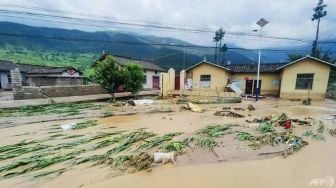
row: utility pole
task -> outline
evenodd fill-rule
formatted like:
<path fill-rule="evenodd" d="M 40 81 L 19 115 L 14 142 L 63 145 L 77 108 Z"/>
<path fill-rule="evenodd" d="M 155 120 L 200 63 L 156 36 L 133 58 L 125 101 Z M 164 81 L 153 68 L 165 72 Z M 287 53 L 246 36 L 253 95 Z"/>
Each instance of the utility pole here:
<path fill-rule="evenodd" d="M 268 21 L 263 18 L 261 18 L 256 24 L 260 26 L 259 32 L 260 30 L 259 42 L 258 59 L 257 77 L 256 92 L 255 90 L 256 96 L 256 101 L 258 101 L 258 97 L 260 93 L 260 86 L 259 82 L 260 76 L 260 71 L 261 55 L 261 45 L 262 31 L 263 27 L 269 23 L 269 21 Z"/>

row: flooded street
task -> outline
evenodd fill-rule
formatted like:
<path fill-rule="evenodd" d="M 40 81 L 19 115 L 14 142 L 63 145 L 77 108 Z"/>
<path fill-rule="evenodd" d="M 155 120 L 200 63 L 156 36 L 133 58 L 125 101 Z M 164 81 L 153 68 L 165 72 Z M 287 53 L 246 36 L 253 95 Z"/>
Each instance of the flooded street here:
<path fill-rule="evenodd" d="M 336 128 L 335 120 L 324 120 L 325 115 L 336 114 L 335 101 L 318 102 L 310 106 L 304 106 L 297 102 L 266 99 L 256 103 L 250 101 L 234 104 L 205 104 L 199 105 L 207 111 L 203 113 L 196 113 L 180 109 L 180 105 L 164 100 L 148 106 L 124 107 L 115 107 L 107 103 L 99 103 L 105 105 L 101 109 L 82 111 L 81 116 L 88 114 L 94 114 L 98 124 L 76 130 L 59 130 L 56 125 L 73 124 L 84 121 L 81 118 L 77 119 L 61 120 L 57 117 L 52 120 L 53 116 L 43 115 L 43 118 L 49 118 L 48 122 L 32 123 L 2 128 L 0 135 L 1 146 L 17 143 L 26 139 L 35 139 L 42 140 L 50 149 L 67 144 L 74 144 L 78 141 L 75 137 L 89 138 L 74 147 L 59 149 L 49 155 L 54 156 L 80 151 L 80 153 L 70 160 L 52 165 L 45 169 L 51 171 L 61 169 L 66 169 L 61 174 L 36 178 L 35 172 L 25 174 L 0 180 L 0 187 L 135 187 L 139 188 L 160 187 L 233 187 L 237 188 L 252 187 L 258 188 L 279 187 L 314 187 L 320 180 L 324 183 L 318 187 L 331 187 L 336 176 L 336 162 L 333 158 L 336 154 L 336 138 L 324 132 L 324 140 L 318 140 L 311 137 L 303 137 L 309 144 L 297 152 L 285 158 L 278 155 L 287 147 L 281 146 L 266 146 L 255 150 L 248 147 L 246 142 L 239 141 L 235 132 L 246 131 L 252 132 L 248 128 L 249 122 L 256 118 L 260 118 L 274 114 L 284 112 L 292 118 L 304 119 L 313 118 L 312 122 L 323 121 L 326 130 Z M 216 139 L 218 145 L 210 152 L 204 149 L 196 148 L 189 149 L 177 157 L 177 165 L 168 164 L 133 173 L 122 173 L 109 165 L 95 165 L 91 162 L 75 165 L 77 161 L 86 157 L 97 155 L 98 156 L 118 146 L 113 144 L 103 148 L 93 149 L 102 143 L 109 141 L 109 137 L 100 137 L 95 140 L 91 139 L 100 134 L 110 134 L 121 131 L 121 134 L 127 134 L 135 130 L 147 130 L 159 135 L 176 132 L 182 133 L 172 140 L 180 140 L 193 136 L 201 129 L 212 124 L 238 124 L 231 128 L 232 132 Z M 221 109 L 225 106 L 246 108 L 247 104 L 253 104 L 257 111 L 239 111 L 245 118 L 214 116 L 214 112 Z M 295 125 L 293 132 L 300 136 L 308 130 L 314 130 L 313 126 Z M 10 158 L 1 161 L 0 169 L 6 165 L 15 162 L 17 158 Z M 17 122 L 26 117 L 6 117 L 1 121 L 10 121 Z M 105 114 L 111 112 L 124 115 L 113 115 L 106 117 L 99 117 L 99 114 Z M 21 155 L 25 157 L 34 156 L 41 152 L 38 151 Z M 30 116 L 26 120 L 36 121 L 40 116 Z M 164 109 L 170 108 L 168 112 L 160 112 Z M 134 151 L 127 149 L 126 154 Z M 19 172 L 17 169 L 9 172 Z M 42 169 L 37 172 L 46 172 Z M 139 147 L 137 142 L 134 147 Z M 276 128 L 281 131 L 284 128 Z M 66 139 L 73 136 L 73 139 Z"/>

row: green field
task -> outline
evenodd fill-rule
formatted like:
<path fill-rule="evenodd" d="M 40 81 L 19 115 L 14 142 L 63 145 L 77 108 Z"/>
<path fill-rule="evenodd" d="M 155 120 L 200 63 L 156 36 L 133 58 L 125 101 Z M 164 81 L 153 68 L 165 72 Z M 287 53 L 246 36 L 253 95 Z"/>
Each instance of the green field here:
<path fill-rule="evenodd" d="M 99 58 L 99 54 L 89 53 L 80 53 L 62 52 L 43 50 L 36 50 L 34 51 L 23 48 L 18 48 L 11 46 L 2 46 L 0 49 L 0 60 L 10 60 L 19 63 L 50 66 L 71 66 L 83 71 L 89 68 L 91 64 Z"/>

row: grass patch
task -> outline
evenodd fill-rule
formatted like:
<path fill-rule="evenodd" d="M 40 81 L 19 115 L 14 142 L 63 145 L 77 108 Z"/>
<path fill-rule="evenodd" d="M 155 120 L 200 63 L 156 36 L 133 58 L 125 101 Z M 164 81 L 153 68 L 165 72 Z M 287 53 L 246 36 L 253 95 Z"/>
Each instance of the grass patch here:
<path fill-rule="evenodd" d="M 213 150 L 214 147 L 218 145 L 216 141 L 214 140 L 216 139 L 210 138 L 197 138 L 196 141 L 196 146 L 197 146 L 211 150 Z"/>
<path fill-rule="evenodd" d="M 266 133 L 270 133 L 275 131 L 274 126 L 273 128 L 272 124 L 265 122 L 264 122 L 260 124 L 259 129 L 260 133 L 264 134 Z"/>

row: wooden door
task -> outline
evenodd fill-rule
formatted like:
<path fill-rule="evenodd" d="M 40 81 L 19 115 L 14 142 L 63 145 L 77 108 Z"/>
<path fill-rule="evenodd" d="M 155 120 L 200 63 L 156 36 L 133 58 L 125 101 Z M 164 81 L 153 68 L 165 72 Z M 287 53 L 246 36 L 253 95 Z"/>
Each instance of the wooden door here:
<path fill-rule="evenodd" d="M 178 73 L 176 73 L 175 78 L 175 90 L 180 90 L 180 74 Z"/>
<path fill-rule="evenodd" d="M 253 84 L 253 80 L 246 80 L 245 93 L 246 94 L 252 94 Z"/>
<path fill-rule="evenodd" d="M 152 88 L 155 89 L 160 89 L 160 77 L 158 76 L 153 76 L 152 81 L 152 86 L 153 84 Z"/>

